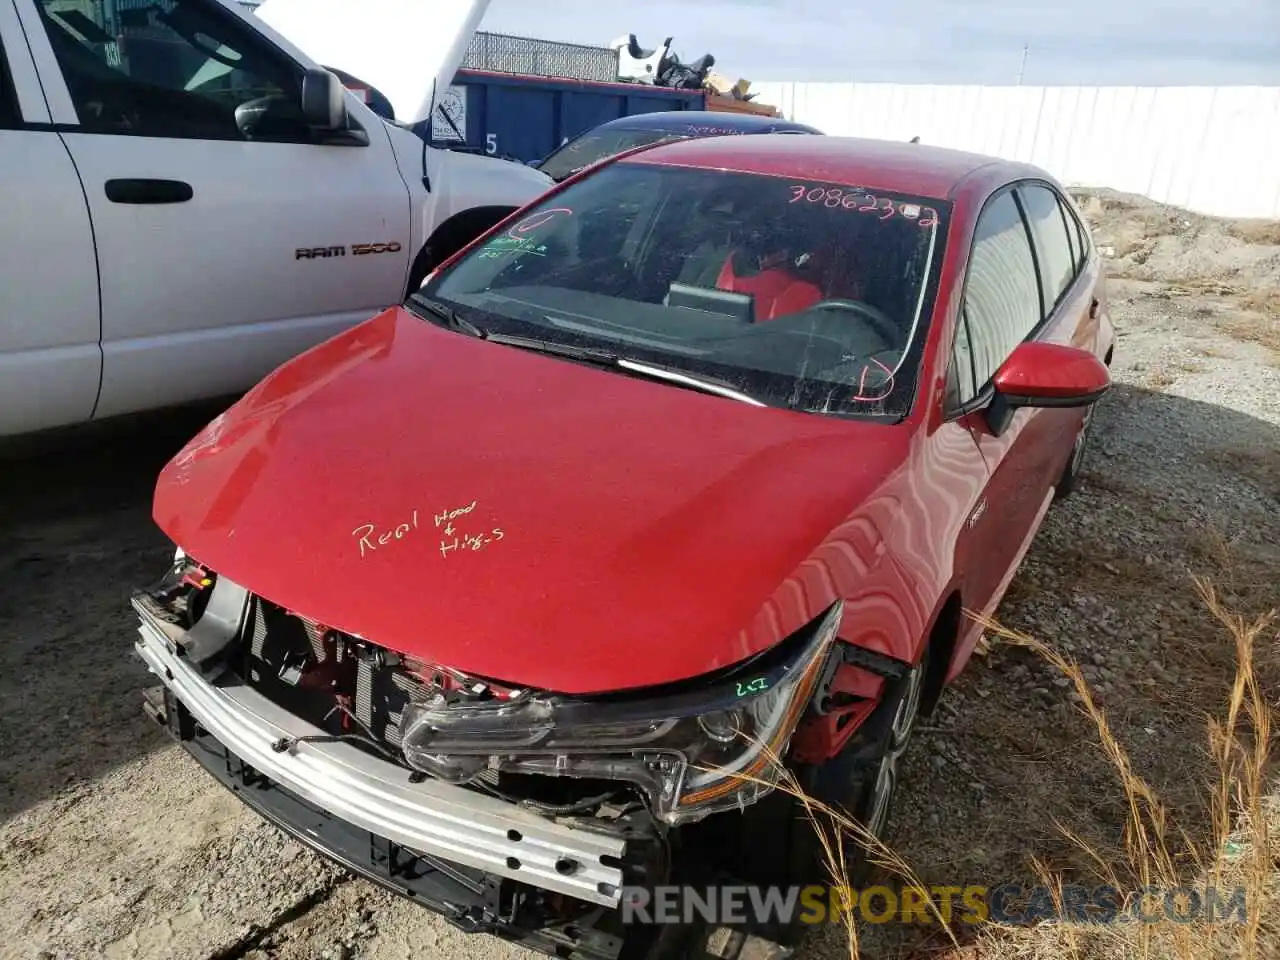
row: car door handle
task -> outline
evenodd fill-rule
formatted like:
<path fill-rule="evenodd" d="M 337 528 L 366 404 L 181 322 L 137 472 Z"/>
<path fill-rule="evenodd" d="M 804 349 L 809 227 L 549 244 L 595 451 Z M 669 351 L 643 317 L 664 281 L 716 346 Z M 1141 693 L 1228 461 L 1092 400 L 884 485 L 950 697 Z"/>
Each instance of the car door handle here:
<path fill-rule="evenodd" d="M 141 178 L 108 179 L 105 184 L 105 192 L 108 200 L 115 203 L 130 204 L 165 204 L 186 202 L 194 196 L 194 189 L 188 182 L 174 180 Z"/>

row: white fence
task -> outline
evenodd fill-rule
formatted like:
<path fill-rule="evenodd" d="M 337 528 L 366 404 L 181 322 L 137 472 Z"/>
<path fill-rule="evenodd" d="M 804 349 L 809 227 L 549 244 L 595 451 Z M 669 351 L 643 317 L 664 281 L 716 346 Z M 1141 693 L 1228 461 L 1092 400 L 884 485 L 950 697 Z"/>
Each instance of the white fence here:
<path fill-rule="evenodd" d="M 1035 163 L 1071 186 L 1106 186 L 1211 215 L 1280 218 L 1280 87 L 1014 87 L 902 85 L 871 83 L 752 82 L 759 101 L 776 105 L 791 119 L 815 125 L 828 134 L 907 140 L 918 135 L 924 142 Z"/>

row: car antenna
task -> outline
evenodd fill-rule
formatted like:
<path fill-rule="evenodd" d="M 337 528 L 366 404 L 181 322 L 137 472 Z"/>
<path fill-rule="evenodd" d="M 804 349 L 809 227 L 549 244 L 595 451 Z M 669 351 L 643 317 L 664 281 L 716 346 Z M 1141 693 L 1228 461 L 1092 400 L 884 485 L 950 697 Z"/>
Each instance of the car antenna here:
<path fill-rule="evenodd" d="M 422 137 L 422 183 L 427 193 L 431 193 L 431 183 L 428 170 L 428 154 L 429 140 L 432 134 L 434 117 L 436 106 L 437 77 L 433 81 L 428 117 L 427 128 Z"/>

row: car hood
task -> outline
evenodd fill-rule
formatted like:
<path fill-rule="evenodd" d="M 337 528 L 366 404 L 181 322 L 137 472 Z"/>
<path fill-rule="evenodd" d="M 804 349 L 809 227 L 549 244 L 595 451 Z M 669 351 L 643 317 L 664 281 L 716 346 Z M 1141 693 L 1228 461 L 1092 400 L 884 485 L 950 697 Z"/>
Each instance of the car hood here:
<path fill-rule="evenodd" d="M 162 470 L 154 501 L 155 521 L 191 557 L 276 604 L 407 655 L 496 680 L 568 693 L 589 693 L 674 682 L 732 665 L 776 642 L 835 599 L 791 583 L 786 603 L 772 601 L 804 562 L 905 457 L 904 430 L 751 405 L 494 344 L 442 329 L 395 307 L 285 364 L 204 429 Z"/>
<path fill-rule="evenodd" d="M 380 90 L 390 101 L 398 121 L 412 125 L 429 119 L 437 97 L 449 87 L 490 2 L 485 0 L 264 0 L 254 13 L 314 61 L 329 65 L 354 76 Z"/>

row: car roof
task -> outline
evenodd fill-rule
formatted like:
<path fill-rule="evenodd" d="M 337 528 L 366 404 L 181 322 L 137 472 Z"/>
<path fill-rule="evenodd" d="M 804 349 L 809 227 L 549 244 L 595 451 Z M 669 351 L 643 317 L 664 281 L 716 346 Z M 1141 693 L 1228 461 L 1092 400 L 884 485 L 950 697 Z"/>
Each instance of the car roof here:
<path fill-rule="evenodd" d="M 1025 177 L 1045 177 L 1044 172 L 1032 166 L 974 153 L 915 143 L 848 137 L 765 136 L 751 137 L 718 137 L 667 142 L 623 157 L 620 162 L 670 165 L 786 177 L 801 181 L 829 182 L 937 198 L 950 198 L 961 185 L 976 178 L 997 182 Z"/>
<path fill-rule="evenodd" d="M 592 131 L 615 129 L 640 130 L 656 130 L 680 132 L 694 126 L 701 129 L 712 128 L 730 133 L 765 133 L 773 131 L 791 131 L 820 134 L 816 128 L 779 117 L 711 111 L 678 110 L 635 114 L 602 123 Z"/>

